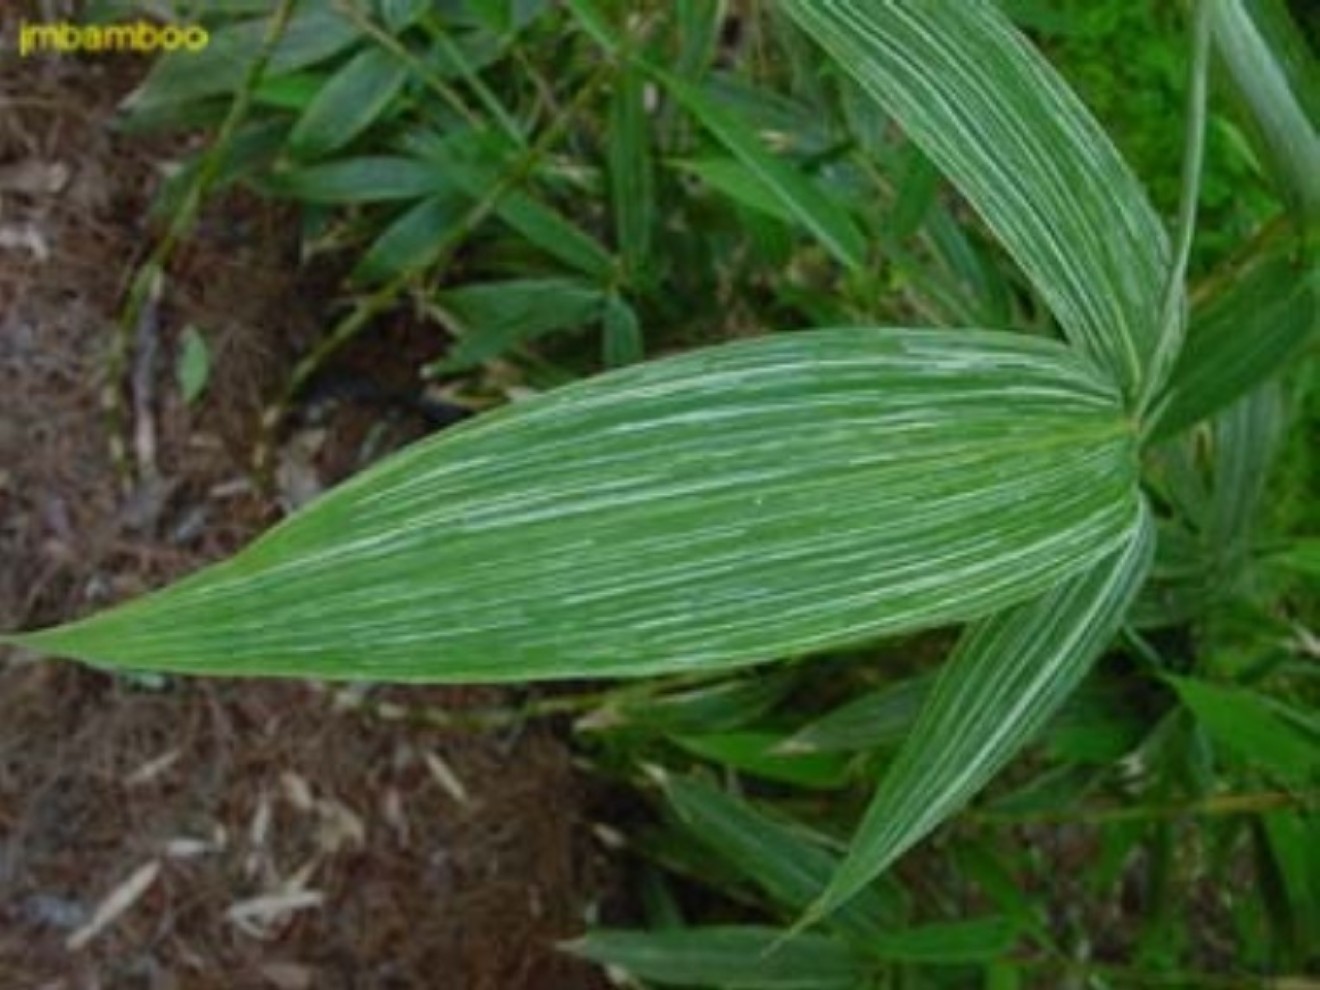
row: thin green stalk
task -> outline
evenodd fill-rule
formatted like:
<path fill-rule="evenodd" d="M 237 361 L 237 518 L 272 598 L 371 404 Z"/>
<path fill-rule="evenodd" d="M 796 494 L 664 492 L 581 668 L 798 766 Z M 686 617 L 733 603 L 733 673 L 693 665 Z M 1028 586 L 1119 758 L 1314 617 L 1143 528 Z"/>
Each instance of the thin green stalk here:
<path fill-rule="evenodd" d="M 1181 196 L 1171 262 L 1162 297 L 1159 336 L 1139 407 L 1141 413 L 1146 413 L 1165 382 L 1182 346 L 1186 324 L 1186 275 L 1196 223 L 1196 215 L 1203 169 L 1211 34 L 1210 25 L 1210 0 L 1198 0 L 1194 13 L 1193 32 L 1193 53 L 1187 98 L 1187 125 L 1182 173 Z"/>

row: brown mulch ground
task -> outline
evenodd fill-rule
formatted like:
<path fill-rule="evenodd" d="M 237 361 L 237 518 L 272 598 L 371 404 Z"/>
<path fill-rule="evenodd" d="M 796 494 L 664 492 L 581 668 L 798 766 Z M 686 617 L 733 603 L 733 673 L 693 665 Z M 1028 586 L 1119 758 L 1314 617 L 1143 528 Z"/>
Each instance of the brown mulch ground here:
<path fill-rule="evenodd" d="M 577 933 L 595 902 L 598 876 L 580 782 L 562 739 L 541 725 L 478 736 L 381 720 L 363 699 L 460 710 L 493 704 L 500 696 L 488 690 L 359 690 L 300 683 L 114 678 L 75 665 L 0 655 L 0 988 L 479 988 L 603 988 L 600 974 L 555 952 L 554 941 Z M 159 354 L 146 367 L 159 485 L 124 486 L 110 453 L 104 400 L 115 313 L 132 265 L 152 242 L 146 207 L 179 143 L 123 138 L 107 127 L 115 103 L 141 70 L 131 60 L 54 58 L 18 62 L 0 41 L 0 345 L 0 628 L 55 622 L 152 587 L 235 549 L 279 516 L 277 499 L 261 494 L 249 477 L 255 422 L 298 348 L 315 334 L 326 301 L 298 270 L 290 217 L 239 196 L 226 196 L 176 258 L 160 311 Z M 362 411 L 293 435 L 284 448 L 286 468 L 324 482 L 342 473 L 374 423 Z M 181 331 L 189 323 L 203 330 L 214 369 L 203 401 L 184 404 L 171 373 Z M 386 447 L 424 427 L 406 420 L 388 425 Z M 131 448 L 144 424 L 124 424 Z M 128 906 L 103 925 L 117 899 Z"/>

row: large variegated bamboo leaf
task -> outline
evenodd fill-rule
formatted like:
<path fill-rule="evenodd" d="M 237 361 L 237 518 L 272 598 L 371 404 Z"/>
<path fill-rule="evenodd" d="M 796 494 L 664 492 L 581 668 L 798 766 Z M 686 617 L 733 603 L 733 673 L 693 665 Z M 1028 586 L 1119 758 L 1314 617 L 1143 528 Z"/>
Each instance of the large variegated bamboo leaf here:
<path fill-rule="evenodd" d="M 323 498 L 233 558 L 157 594 L 77 624 L 18 638 L 29 645 L 102 663 L 195 672 L 462 681 L 617 675 L 727 667 L 986 614 L 1040 593 L 1125 545 L 1139 513 L 1134 435 L 1116 393 L 1084 359 L 1055 342 L 996 332 L 845 329 L 790 334 L 733 344 L 616 371 L 496 412 L 406 450 Z"/>
<path fill-rule="evenodd" d="M 1073 692 L 1116 631 L 1147 572 L 1153 548 L 1153 526 L 1145 509 L 1127 544 L 1113 556 L 1036 599 L 970 626 L 939 676 L 919 720 L 884 777 L 839 872 L 811 914 L 826 914 L 846 901 L 908 849 L 968 802 L 1049 719 Z"/>
<path fill-rule="evenodd" d="M 1169 254 L 1165 235 L 1143 191 L 1096 122 L 1043 58 L 1020 36 L 993 3 L 916 0 L 789 0 L 787 8 L 798 23 L 821 43 L 845 71 L 880 101 L 963 193 L 1014 256 L 1046 300 L 1069 338 L 1116 376 L 1129 396 L 1137 396 L 1147 378 L 1160 378 L 1166 369 L 1152 369 Z"/>

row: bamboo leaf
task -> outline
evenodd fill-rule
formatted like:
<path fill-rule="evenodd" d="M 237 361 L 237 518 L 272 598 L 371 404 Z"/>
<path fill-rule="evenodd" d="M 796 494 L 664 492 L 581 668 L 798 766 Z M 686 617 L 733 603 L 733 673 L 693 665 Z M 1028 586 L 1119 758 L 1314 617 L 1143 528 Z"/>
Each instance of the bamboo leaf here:
<path fill-rule="evenodd" d="M 1175 690 L 1181 700 L 1215 741 L 1250 761 L 1267 767 L 1291 781 L 1304 782 L 1320 771 L 1320 739 L 1302 729 L 1282 705 L 1247 689 L 1216 684 L 1202 680 L 1170 676 L 1165 678 Z"/>
<path fill-rule="evenodd" d="M 898 744 L 906 736 L 930 693 L 933 678 L 924 674 L 900 681 L 861 695 L 805 725 L 786 741 L 781 748 L 786 752 L 825 752 L 862 750 Z"/>
<path fill-rule="evenodd" d="M 1038 598 L 970 626 L 942 671 L 917 723 L 882 780 L 837 876 L 810 915 L 822 916 L 841 905 L 934 828 L 965 805 L 1048 721 L 1075 689 L 1112 636 L 1148 571 L 1153 544 L 1153 526 L 1145 510 L 1127 545 L 1105 561 L 1068 580 Z"/>
<path fill-rule="evenodd" d="M 1006 954 L 1016 941 L 1019 927 L 1011 918 L 993 916 L 965 921 L 932 924 L 909 929 L 875 933 L 867 949 L 880 957 L 898 961 L 931 965 L 956 965 L 989 961 Z"/>
<path fill-rule="evenodd" d="M 695 779 L 666 777 L 662 782 L 667 799 L 691 835 L 789 909 L 801 910 L 824 890 L 838 865 L 838 857 L 810 840 L 804 830 L 768 817 L 749 803 Z M 859 938 L 871 939 L 893 921 L 892 912 L 877 890 L 867 889 L 832 920 L 844 932 Z"/>
<path fill-rule="evenodd" d="M 644 77 L 636 67 L 624 67 L 610 102 L 608 141 L 608 169 L 612 208 L 617 240 L 628 276 L 636 283 L 647 267 L 655 212 L 655 191 L 649 122 L 644 100 Z"/>
<path fill-rule="evenodd" d="M 296 198 L 305 202 L 335 204 L 421 198 L 451 189 L 452 185 L 442 171 L 433 165 L 416 159 L 390 156 L 363 156 L 275 172 L 264 185 L 271 192 Z"/>
<path fill-rule="evenodd" d="M 430 197 L 415 204 L 392 222 L 367 249 L 352 272 L 352 280 L 360 282 L 379 282 L 408 271 L 419 270 L 434 260 L 447 242 L 451 239 L 461 219 L 462 211 L 454 196 L 441 194 Z"/>
<path fill-rule="evenodd" d="M 645 347 L 639 320 L 634 310 L 623 297 L 612 293 L 605 300 L 602 318 L 602 359 L 608 368 L 621 367 L 641 361 L 644 357 Z"/>
<path fill-rule="evenodd" d="M 976 617 L 1040 594 L 1128 545 L 1141 514 L 1134 435 L 1115 394 L 1086 361 L 1053 341 L 997 332 L 845 329 L 788 334 L 732 344 L 621 369 L 484 416 L 412 446 L 332 492 L 237 556 L 153 595 L 79 623 L 9 640 L 110 665 L 195 672 L 471 682 L 719 669 Z M 1081 592 L 1099 581 L 1091 575 L 1066 584 L 1072 594 L 1046 600 L 1082 612 Z M 980 651 L 1014 639 L 994 621 L 971 641 Z M 1018 662 L 1067 660 L 1030 645 Z M 1029 606 L 1017 622 L 1057 628 Z M 1093 643 L 1079 632 L 1062 645 Z"/>
<path fill-rule="evenodd" d="M 408 67 L 391 52 L 378 48 L 372 48 L 358 54 L 330 77 L 295 125 L 289 136 L 290 151 L 299 157 L 310 158 L 325 154 L 347 144 L 370 126 L 382 114 L 402 88 L 408 77 Z"/>
<path fill-rule="evenodd" d="M 665 986 L 712 986 L 733 990 L 855 990 L 874 967 L 842 942 L 818 935 L 800 935 L 784 941 L 785 932 L 774 928 L 750 927 L 711 927 L 650 932 L 598 930 L 564 946 L 568 951 L 601 964 L 624 969 L 633 976 Z"/>
<path fill-rule="evenodd" d="M 521 279 L 471 285 L 443 291 L 435 299 L 463 328 L 462 336 L 447 358 L 428 367 L 429 374 L 445 374 L 473 367 L 503 353 L 516 345 L 558 330 L 565 330 L 591 323 L 599 317 L 604 301 L 602 293 L 592 285 L 574 279 L 561 278 Z"/>
<path fill-rule="evenodd" d="M 701 758 L 754 777 L 790 784 L 800 788 L 828 790 L 840 788 L 847 780 L 849 767 L 847 758 L 839 753 L 785 752 L 777 745 L 784 741 L 782 734 L 755 730 L 741 730 L 732 732 L 672 736 L 671 740 L 680 748 Z"/>
<path fill-rule="evenodd" d="M 839 65 L 891 112 L 912 138 L 953 181 L 1026 272 L 1049 305 L 1069 339 L 1118 379 L 1130 399 L 1139 396 L 1148 379 L 1161 380 L 1167 369 L 1153 368 L 1169 252 L 1164 232 L 1143 191 L 1104 133 L 1060 77 L 1011 25 L 993 2 L 937 3 L 907 0 L 879 3 L 856 0 L 789 0 L 786 9 L 834 58 Z"/>

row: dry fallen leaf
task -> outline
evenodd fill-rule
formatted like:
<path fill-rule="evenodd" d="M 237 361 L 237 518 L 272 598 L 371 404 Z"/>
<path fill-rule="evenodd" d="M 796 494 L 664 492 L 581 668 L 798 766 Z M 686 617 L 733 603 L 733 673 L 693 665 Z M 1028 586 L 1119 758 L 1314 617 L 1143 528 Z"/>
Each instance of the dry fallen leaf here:
<path fill-rule="evenodd" d="M 71 951 L 79 951 L 130 908 L 152 886 L 160 872 L 160 860 L 151 860 L 140 867 L 116 888 L 99 904 L 88 923 L 71 935 L 66 941 L 66 947 Z"/>
<path fill-rule="evenodd" d="M 470 804 L 471 800 L 468 790 L 449 765 L 436 754 L 429 750 L 424 750 L 423 755 L 424 761 L 429 771 L 441 788 L 459 803 L 465 805 Z"/>

